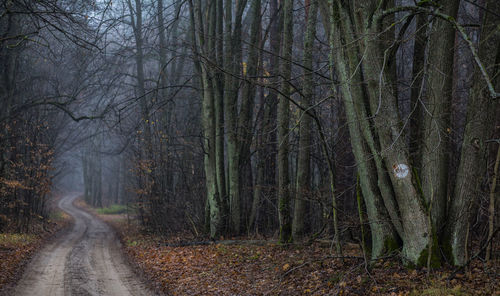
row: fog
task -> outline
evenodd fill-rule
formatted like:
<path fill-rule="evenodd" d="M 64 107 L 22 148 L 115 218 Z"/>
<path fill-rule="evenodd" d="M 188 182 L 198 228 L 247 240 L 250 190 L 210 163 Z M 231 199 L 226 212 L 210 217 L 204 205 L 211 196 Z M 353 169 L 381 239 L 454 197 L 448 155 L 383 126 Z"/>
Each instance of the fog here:
<path fill-rule="evenodd" d="M 89 206 L 101 208 L 120 203 L 134 209 L 135 218 L 146 230 L 166 234 L 184 232 L 211 237 L 248 234 L 275 236 L 285 243 L 319 233 L 332 238 L 339 253 L 342 241 L 364 235 L 361 225 L 367 224 L 375 258 L 388 252 L 386 241 L 394 242 L 410 262 L 416 263 L 427 247 L 429 234 L 455 236 L 453 242 L 463 241 L 468 234 L 464 229 L 484 229 L 496 210 L 485 213 L 493 172 L 499 132 L 498 94 L 498 5 L 493 1 L 449 1 L 442 5 L 411 1 L 353 1 L 109 0 L 92 1 L 70 0 L 11 0 L 0 3 L 0 151 L 0 227 L 30 228 L 33 216 L 42 217 L 49 215 L 48 201 L 67 192 L 78 193 Z M 465 247 L 457 242 L 455 260 L 463 263 Z M 478 222 L 470 225 L 474 216 Z"/>

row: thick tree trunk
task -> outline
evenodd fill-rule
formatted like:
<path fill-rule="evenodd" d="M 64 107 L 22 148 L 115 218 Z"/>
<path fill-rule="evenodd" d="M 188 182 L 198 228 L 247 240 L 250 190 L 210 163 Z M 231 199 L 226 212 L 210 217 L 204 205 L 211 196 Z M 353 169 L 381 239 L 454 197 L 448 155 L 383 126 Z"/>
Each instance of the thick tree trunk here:
<path fill-rule="evenodd" d="M 250 149 L 253 136 L 252 121 L 256 90 L 256 85 L 251 81 L 255 79 L 259 71 L 260 62 L 261 34 L 261 0 L 253 0 L 251 6 L 252 21 L 250 33 L 250 40 L 248 52 L 247 71 L 242 74 L 247 77 L 242 94 L 242 100 L 238 126 L 240 131 L 241 136 L 240 147 L 240 182 L 244 189 L 242 192 L 242 198 L 249 201 L 252 200 L 252 208 L 250 213 L 250 217 L 247 215 L 247 222 L 249 218 L 251 219 L 249 225 L 253 224 L 258 204 L 254 197 L 252 190 L 254 191 Z M 255 215 L 252 217 L 252 212 Z"/>
<path fill-rule="evenodd" d="M 435 19 L 430 27 L 430 37 L 428 63 L 427 98 L 424 119 L 423 144 L 421 148 L 421 174 L 422 194 L 429 208 L 434 231 L 440 230 L 444 221 L 446 206 L 448 178 L 448 156 L 450 148 L 447 130 L 450 126 L 450 112 L 452 97 L 452 86 L 455 37 L 455 30 L 449 23 L 441 19 Z M 444 13 L 456 19 L 460 0 L 439 1 Z"/>
<path fill-rule="evenodd" d="M 467 258 L 466 239 L 470 217 L 472 213 L 471 209 L 473 201 L 477 198 L 479 190 L 486 168 L 486 154 L 487 150 L 485 141 L 491 131 L 496 101 L 492 100 L 484 79 L 477 68 L 469 102 L 466 125 L 461 155 L 454 192 L 449 211 L 445 242 L 445 251 L 454 265 L 465 265 Z M 484 14 L 483 27 L 480 37 L 480 46 L 478 54 L 490 77 L 496 77 L 494 82 L 497 89 L 500 85 L 499 77 L 500 69 L 500 18 L 487 11 L 500 12 L 500 2 L 496 0 L 488 0 L 486 4 L 487 10 Z"/>
<path fill-rule="evenodd" d="M 197 56 L 200 50 L 206 52 L 206 45 L 204 32 L 205 30 L 201 9 L 202 5 L 201 0 L 197 0 L 194 4 L 191 0 L 189 2 L 191 27 L 193 39 L 193 49 L 195 56 L 195 69 L 201 77 L 202 101 L 202 123 L 203 131 L 204 165 L 207 199 L 206 208 L 208 215 L 206 219 L 209 229 L 210 237 L 214 239 L 221 235 L 224 226 L 223 219 L 223 204 L 218 191 L 216 169 L 216 148 L 215 111 L 213 91 L 213 83 L 208 70 L 209 66 L 201 63 Z"/>
<path fill-rule="evenodd" d="M 233 11 L 232 0 L 225 0 L 224 15 L 225 19 L 224 26 L 224 69 L 225 73 L 224 86 L 224 107 L 227 136 L 228 188 L 229 205 L 231 228 L 235 231 L 239 231 L 240 204 L 239 187 L 239 155 L 237 133 L 237 102 L 238 96 L 232 88 L 235 77 L 233 71 L 235 61 L 234 56 L 232 37 Z"/>
<path fill-rule="evenodd" d="M 355 70 L 359 63 L 352 28 L 350 24 L 348 8 L 336 2 L 332 14 L 337 17 L 332 22 L 332 28 L 331 47 L 337 47 L 332 56 L 339 81 L 340 89 L 344 102 L 353 153 L 355 157 L 360 179 L 360 185 L 367 210 L 368 217 L 372 238 L 372 258 L 378 258 L 386 252 L 398 247 L 397 236 L 391 224 L 380 191 L 392 191 L 384 181 L 385 175 L 378 174 L 374 159 L 379 159 L 379 165 L 383 166 L 374 146 L 370 127 L 362 101 L 364 101 L 364 94 L 361 88 L 361 74 Z M 401 228 L 397 211 L 394 204 L 392 193 L 387 198 L 387 207 L 392 213 L 391 217 L 394 224 Z M 371 143 L 367 146 L 363 136 Z M 375 157 L 370 160 L 370 153 Z M 377 175 L 380 177 L 377 184 Z"/>
<path fill-rule="evenodd" d="M 410 114 L 409 151 L 414 167 L 418 169 L 421 167 L 421 158 L 420 151 L 422 135 L 423 115 L 422 101 L 423 99 L 425 82 L 425 73 L 427 68 L 425 55 L 428 37 L 428 16 L 424 14 L 416 15 L 416 28 L 413 55 L 413 62 L 411 92 L 411 106 L 412 110 Z"/>
<path fill-rule="evenodd" d="M 225 0 L 225 24 L 224 41 L 225 45 L 224 60 L 225 77 L 224 82 L 224 104 L 226 119 L 226 126 L 228 137 L 227 141 L 228 173 L 229 187 L 228 191 L 230 208 L 231 226 L 233 231 L 238 235 L 241 231 L 241 190 L 239 169 L 240 169 L 240 144 L 238 125 L 238 89 L 239 81 L 236 76 L 241 74 L 241 43 L 242 17 L 246 4 L 246 0 L 238 1 L 236 6 L 234 22 L 233 21 L 233 11 L 232 0 Z"/>
<path fill-rule="evenodd" d="M 394 89 L 393 74 L 389 72 L 387 65 L 387 51 L 383 48 L 384 42 L 373 36 L 379 36 L 384 29 L 377 16 L 384 7 L 379 7 L 379 1 L 370 1 L 359 5 L 355 8 L 364 13 L 359 17 L 357 27 L 362 32 L 362 51 L 365 55 L 362 66 L 366 82 L 371 114 L 373 116 L 374 124 L 380 143 L 381 154 L 386 168 L 389 172 L 391 182 L 394 192 L 401 218 L 403 235 L 403 256 L 410 264 L 425 265 L 429 243 L 435 244 L 435 240 L 430 227 L 424 202 L 418 188 L 418 180 L 411 168 L 408 148 L 405 141 L 402 124 L 397 106 L 397 100 Z"/>
<path fill-rule="evenodd" d="M 219 70 L 214 67 L 207 67 L 211 77 L 214 100 L 215 130 L 215 164 L 217 186 L 220 199 L 223 207 L 221 216 L 224 221 L 223 223 L 226 224 L 227 218 L 227 205 L 226 207 L 227 195 L 226 179 L 225 160 L 224 113 L 223 90 L 224 82 L 222 81 L 223 77 Z M 219 43 L 216 37 L 218 33 L 217 29 L 221 26 L 222 20 L 217 18 L 222 14 L 218 11 L 223 9 L 216 4 L 220 4 L 220 1 L 212 1 L 209 8 L 207 50 L 207 54 L 212 63 L 219 64 L 222 54 L 222 53 L 213 49 L 219 49 L 218 46 Z"/>
<path fill-rule="evenodd" d="M 311 185 L 310 183 L 311 179 L 311 161 L 311 117 L 307 112 L 303 112 L 300 120 L 299 129 L 299 145 L 296 190 L 294 205 L 294 215 L 292 229 L 294 239 L 300 239 L 304 234 L 304 219 L 306 208 L 306 200 L 310 197 Z M 303 61 L 304 71 L 303 94 L 301 101 L 301 106 L 306 109 L 310 108 L 313 101 L 314 91 L 313 70 L 313 60 L 314 42 L 316 34 L 317 13 L 318 7 L 318 0 L 311 0 L 307 13 L 307 25 L 306 34 L 304 42 L 304 54 Z"/>
<path fill-rule="evenodd" d="M 291 95 L 289 81 L 291 77 L 291 70 L 292 66 L 291 62 L 292 56 L 293 34 L 293 6 L 294 0 L 284 0 L 284 21 L 282 61 L 281 66 L 282 83 L 281 84 L 281 94 L 279 95 L 278 112 L 278 185 L 279 207 L 278 205 L 280 228 L 279 241 L 284 244 L 292 242 L 292 220 L 290 210 L 291 205 L 289 169 L 289 133 L 290 109 L 289 96 Z"/>
<path fill-rule="evenodd" d="M 203 69 L 202 78 L 204 88 L 202 110 L 202 119 L 204 134 L 205 166 L 205 174 L 207 190 L 207 198 L 209 203 L 210 215 L 210 234 L 211 238 L 217 238 L 222 233 L 223 223 L 223 219 L 222 215 L 223 209 L 219 192 L 218 192 L 216 168 L 216 141 L 214 100 L 211 82 L 206 69 Z"/>

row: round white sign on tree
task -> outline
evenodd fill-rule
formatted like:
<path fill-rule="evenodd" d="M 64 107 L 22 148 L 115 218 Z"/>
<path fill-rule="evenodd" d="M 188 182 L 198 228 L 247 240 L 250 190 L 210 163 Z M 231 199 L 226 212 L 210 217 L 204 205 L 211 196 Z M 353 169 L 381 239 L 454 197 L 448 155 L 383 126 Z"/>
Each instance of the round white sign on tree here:
<path fill-rule="evenodd" d="M 398 164 L 393 166 L 394 174 L 397 178 L 401 179 L 406 177 L 409 173 L 409 169 L 408 165 L 404 164 Z"/>

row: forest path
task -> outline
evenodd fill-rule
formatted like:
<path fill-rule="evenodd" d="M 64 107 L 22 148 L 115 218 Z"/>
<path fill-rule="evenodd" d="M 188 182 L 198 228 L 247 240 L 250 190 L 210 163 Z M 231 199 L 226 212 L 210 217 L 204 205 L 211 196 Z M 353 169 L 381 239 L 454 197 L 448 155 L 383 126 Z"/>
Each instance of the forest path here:
<path fill-rule="evenodd" d="M 131 295 L 153 295 L 137 277 L 126 263 L 120 250 L 120 244 L 114 233 L 110 227 L 92 215 L 74 206 L 73 202 L 79 195 L 68 195 L 61 199 L 57 205 L 74 218 L 74 225 L 72 230 L 66 232 L 39 252 L 30 264 L 14 291 L 14 295 L 118 295 L 122 296 Z"/>

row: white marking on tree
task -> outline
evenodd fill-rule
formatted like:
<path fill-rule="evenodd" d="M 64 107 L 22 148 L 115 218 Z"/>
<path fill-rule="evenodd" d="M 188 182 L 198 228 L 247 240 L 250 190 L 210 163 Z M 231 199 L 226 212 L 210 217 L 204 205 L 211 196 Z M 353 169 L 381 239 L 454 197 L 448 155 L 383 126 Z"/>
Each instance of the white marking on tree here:
<path fill-rule="evenodd" d="M 408 165 L 404 164 L 396 164 L 398 165 L 394 165 L 393 168 L 395 176 L 400 179 L 405 178 L 409 173 L 409 169 Z"/>

